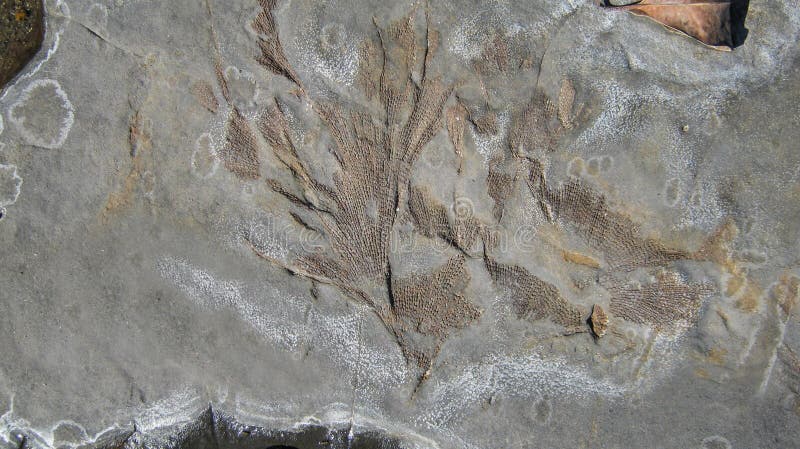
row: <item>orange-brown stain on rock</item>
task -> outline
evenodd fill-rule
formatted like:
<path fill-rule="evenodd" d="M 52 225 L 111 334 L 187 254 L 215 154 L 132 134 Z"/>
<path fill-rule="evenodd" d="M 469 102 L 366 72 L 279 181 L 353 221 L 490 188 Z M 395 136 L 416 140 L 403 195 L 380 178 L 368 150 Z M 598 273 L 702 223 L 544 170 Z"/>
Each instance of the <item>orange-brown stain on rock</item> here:
<path fill-rule="evenodd" d="M 731 1 L 715 0 L 642 0 L 636 4 L 614 8 L 627 10 L 637 15 L 645 16 L 661 24 L 671 30 L 689 36 L 714 49 L 725 51 L 729 51 L 733 44 L 731 17 Z"/>
<path fill-rule="evenodd" d="M 600 268 L 600 263 L 595 259 L 587 255 L 577 252 L 562 250 L 562 256 L 564 260 L 571 263 L 588 267 L 593 268 Z"/>
<path fill-rule="evenodd" d="M 141 184 L 141 189 L 145 192 L 151 192 L 153 188 L 153 178 L 145 176 L 152 170 L 152 144 L 150 134 L 144 128 L 143 119 L 140 113 L 136 111 L 131 120 L 129 138 L 130 149 L 131 167 L 123 182 L 121 190 L 110 193 L 101 213 L 101 218 L 105 223 L 116 213 L 132 205 L 137 189 Z"/>
<path fill-rule="evenodd" d="M 746 278 L 739 274 L 734 275 L 727 281 L 725 293 L 727 297 L 732 297 L 736 295 L 746 283 Z"/>
<path fill-rule="evenodd" d="M 706 355 L 706 360 L 710 363 L 714 365 L 721 366 L 725 363 L 725 358 L 727 354 L 727 350 L 723 348 L 719 348 L 715 347 L 710 349 Z"/>
<path fill-rule="evenodd" d="M 725 285 L 725 295 L 730 298 L 736 297 L 736 307 L 743 311 L 751 313 L 756 312 L 760 303 L 760 299 L 763 294 L 763 289 L 757 281 L 748 276 L 746 269 L 741 266 L 740 262 L 731 255 L 731 243 L 738 233 L 738 229 L 732 219 L 729 219 L 715 230 L 700 249 L 694 255 L 694 260 L 709 261 L 719 265 L 723 272 L 730 276 Z"/>
<path fill-rule="evenodd" d="M 694 375 L 699 378 L 704 379 L 710 379 L 711 377 L 710 373 L 704 369 L 700 368 L 699 368 L 694 371 Z"/>
<path fill-rule="evenodd" d="M 741 310 L 752 313 L 756 311 L 760 302 L 760 298 L 763 292 L 762 288 L 754 280 L 749 280 L 747 286 L 742 294 L 736 302 L 736 306 Z"/>
<path fill-rule="evenodd" d="M 712 378 L 713 367 L 724 367 L 728 353 L 726 349 L 718 347 L 712 347 L 707 350 L 699 350 L 691 352 L 691 357 L 703 366 L 695 368 L 695 375 L 701 378 L 708 379 Z"/>
<path fill-rule="evenodd" d="M 780 306 L 782 311 L 788 316 L 796 304 L 800 295 L 800 279 L 796 276 L 788 274 L 783 274 L 777 284 L 770 290 L 770 299 L 775 301 Z"/>
<path fill-rule="evenodd" d="M 706 260 L 731 268 L 734 262 L 730 255 L 730 244 L 734 238 L 738 235 L 738 229 L 732 219 L 728 219 L 712 233 L 700 249 L 695 253 L 695 258 L 699 260 Z"/>

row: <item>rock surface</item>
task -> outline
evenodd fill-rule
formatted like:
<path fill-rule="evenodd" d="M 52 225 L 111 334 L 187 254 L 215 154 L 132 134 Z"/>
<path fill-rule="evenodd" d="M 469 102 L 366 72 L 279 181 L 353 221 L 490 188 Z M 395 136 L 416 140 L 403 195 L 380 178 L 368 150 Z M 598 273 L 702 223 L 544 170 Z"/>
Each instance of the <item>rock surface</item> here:
<path fill-rule="evenodd" d="M 789 1 L 750 1 L 746 40 L 731 52 L 717 52 L 646 19 L 581 1 L 387 2 L 372 0 L 173 0 L 47 0 L 43 49 L 0 95 L 0 447 L 318 447 L 521 448 L 525 447 L 786 448 L 800 443 L 800 329 L 797 306 L 800 283 L 800 60 L 800 11 Z"/>

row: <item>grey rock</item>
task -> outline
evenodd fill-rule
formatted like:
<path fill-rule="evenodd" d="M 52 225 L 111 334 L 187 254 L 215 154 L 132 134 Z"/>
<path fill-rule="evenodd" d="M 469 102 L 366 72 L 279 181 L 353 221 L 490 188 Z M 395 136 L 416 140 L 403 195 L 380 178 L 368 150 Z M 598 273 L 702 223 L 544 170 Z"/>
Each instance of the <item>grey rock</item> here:
<path fill-rule="evenodd" d="M 646 22 L 587 2 L 385 2 L 369 0 L 113 1 L 47 0 L 43 48 L 0 96 L 0 324 L 0 447 L 270 447 L 375 447 L 489 448 L 504 447 L 793 447 L 800 438 L 798 392 L 800 341 L 796 304 L 800 282 L 800 152 L 798 46 L 800 12 L 788 1 L 750 3 L 747 39 L 732 52 L 720 53 Z M 595 305 L 597 314 L 595 339 L 588 320 Z"/>

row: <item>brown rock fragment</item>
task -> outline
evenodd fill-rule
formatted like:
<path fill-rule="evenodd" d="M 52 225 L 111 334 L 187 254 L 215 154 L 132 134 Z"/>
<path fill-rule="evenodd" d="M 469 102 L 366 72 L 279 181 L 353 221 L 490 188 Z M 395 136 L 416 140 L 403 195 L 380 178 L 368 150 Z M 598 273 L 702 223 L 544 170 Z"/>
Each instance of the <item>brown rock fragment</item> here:
<path fill-rule="evenodd" d="M 41 46 L 44 36 L 43 4 L 41 0 L 0 0 L 0 89 L 13 78 L 33 57 Z"/>
<path fill-rule="evenodd" d="M 596 304 L 593 306 L 591 315 L 589 319 L 589 323 L 593 334 L 597 338 L 604 336 L 608 328 L 609 319 L 607 315 L 600 305 Z"/>
<path fill-rule="evenodd" d="M 687 35 L 715 49 L 728 51 L 734 45 L 731 30 L 731 2 L 723 0 L 643 0 L 635 4 L 617 7 L 629 11 L 634 14 L 648 17 L 660 23 L 668 28 Z"/>

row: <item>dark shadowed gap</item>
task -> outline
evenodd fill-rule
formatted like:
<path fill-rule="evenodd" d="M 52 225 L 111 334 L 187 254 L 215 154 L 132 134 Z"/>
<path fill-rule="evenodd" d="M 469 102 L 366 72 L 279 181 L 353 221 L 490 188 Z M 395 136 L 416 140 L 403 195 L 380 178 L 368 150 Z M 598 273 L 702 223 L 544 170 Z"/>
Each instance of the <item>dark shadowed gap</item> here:
<path fill-rule="evenodd" d="M 398 449 L 405 446 L 401 441 L 399 436 L 379 429 L 363 429 L 352 431 L 346 426 L 328 426 L 320 424 L 306 424 L 286 429 L 276 429 L 242 424 L 221 413 L 216 413 L 211 407 L 192 422 L 179 425 L 171 429 L 160 429 L 154 436 L 137 430 L 114 432 L 93 444 L 82 449 L 142 449 L 156 447 L 164 447 L 163 442 L 170 441 L 168 447 L 176 449 L 363 449 Z M 20 448 L 28 448 L 27 440 L 22 434 Z"/>
<path fill-rule="evenodd" d="M 177 425 L 171 428 L 160 428 L 154 433 L 142 432 L 135 427 L 131 430 L 118 429 L 107 433 L 93 443 L 81 446 L 80 449 L 143 449 L 159 447 L 167 447 L 175 449 L 398 449 L 408 446 L 408 441 L 403 436 L 380 429 L 352 429 L 346 425 L 334 426 L 307 423 L 287 428 L 274 429 L 270 428 L 243 424 L 209 407 L 206 411 L 197 417 L 194 421 Z M 22 431 L 15 431 L 14 436 L 15 449 L 32 449 L 39 446 L 30 442 L 40 441 Z"/>
<path fill-rule="evenodd" d="M 732 47 L 735 48 L 741 46 L 747 38 L 749 31 L 745 26 L 745 21 L 749 8 L 750 0 L 733 0 L 730 11 L 731 19 L 731 23 Z"/>

